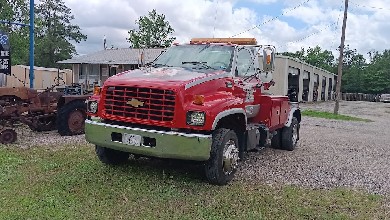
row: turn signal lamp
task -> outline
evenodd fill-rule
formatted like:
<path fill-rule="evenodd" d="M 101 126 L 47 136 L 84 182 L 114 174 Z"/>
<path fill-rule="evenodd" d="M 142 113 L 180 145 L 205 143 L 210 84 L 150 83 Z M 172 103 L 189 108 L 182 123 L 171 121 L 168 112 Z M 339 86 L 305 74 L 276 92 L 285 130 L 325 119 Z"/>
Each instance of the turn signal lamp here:
<path fill-rule="evenodd" d="M 271 56 L 269 53 L 266 58 L 266 61 L 268 65 L 271 64 Z"/>
<path fill-rule="evenodd" d="M 96 96 L 100 95 L 101 89 L 99 86 L 95 86 L 94 88 L 93 95 L 98 95 Z"/>
<path fill-rule="evenodd" d="M 195 95 L 194 97 L 193 104 L 199 105 L 203 105 L 204 103 L 204 96 L 202 95 Z"/>

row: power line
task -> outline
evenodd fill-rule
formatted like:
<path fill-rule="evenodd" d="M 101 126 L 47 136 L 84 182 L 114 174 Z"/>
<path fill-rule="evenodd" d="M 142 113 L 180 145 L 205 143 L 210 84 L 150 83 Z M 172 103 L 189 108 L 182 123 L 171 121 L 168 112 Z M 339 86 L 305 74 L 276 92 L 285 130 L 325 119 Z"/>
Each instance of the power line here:
<path fill-rule="evenodd" d="M 307 0 L 294 7 L 286 11 L 285 11 L 281 14 L 266 21 L 260 24 L 246 30 L 232 36 L 230 37 L 235 37 L 239 35 L 243 34 L 261 26 L 266 24 L 279 18 L 279 17 L 283 16 L 288 13 L 294 10 L 295 10 L 303 5 L 307 3 L 312 0 Z"/>
<path fill-rule="evenodd" d="M 311 33 L 311 34 L 299 39 L 294 41 L 290 41 L 285 44 L 284 46 L 287 46 L 288 44 L 300 42 L 306 39 L 318 34 L 327 29 L 330 27 L 331 27 L 337 24 L 337 22 L 335 22 L 330 24 L 329 24 L 323 28 L 315 32 Z"/>
<path fill-rule="evenodd" d="M 339 26 L 339 22 L 341 18 L 343 15 L 343 7 L 344 3 L 343 1 L 341 5 L 340 6 L 340 10 L 339 8 L 340 14 L 338 17 L 334 30 L 335 34 L 333 39 L 332 41 L 331 48 L 332 50 L 335 46 L 335 44 L 337 37 L 337 31 Z"/>
<path fill-rule="evenodd" d="M 381 10 L 390 10 L 389 8 L 378 7 L 370 6 L 361 5 L 353 2 L 351 2 L 353 5 L 364 8 L 378 9 Z"/>
<path fill-rule="evenodd" d="M 330 28 L 334 27 L 334 31 L 337 35 L 337 31 L 339 23 L 342 15 L 343 9 L 343 4 L 341 4 L 340 9 L 341 13 L 338 17 L 337 21 L 329 24 L 321 29 L 306 36 L 297 40 L 287 42 L 283 47 L 287 47 L 290 44 L 299 42 L 304 41 L 304 40 L 316 35 L 320 33 L 329 28 Z M 334 38 L 333 39 L 332 44 L 334 47 L 334 41 L 335 43 L 336 34 Z"/>

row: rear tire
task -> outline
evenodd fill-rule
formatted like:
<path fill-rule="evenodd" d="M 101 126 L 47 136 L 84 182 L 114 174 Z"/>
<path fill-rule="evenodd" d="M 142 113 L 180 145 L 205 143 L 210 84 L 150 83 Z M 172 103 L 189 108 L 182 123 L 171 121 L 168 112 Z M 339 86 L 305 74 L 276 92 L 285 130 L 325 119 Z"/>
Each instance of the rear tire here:
<path fill-rule="evenodd" d="M 275 131 L 277 133 L 274 135 L 273 136 L 271 140 L 271 148 L 276 149 L 281 149 L 281 129 L 279 129 Z"/>
<path fill-rule="evenodd" d="M 80 100 L 76 100 L 66 104 L 58 110 L 57 115 L 57 123 L 58 133 L 62 136 L 66 136 L 79 135 L 84 133 L 85 122 L 86 118 L 86 105 L 84 101 Z"/>
<path fill-rule="evenodd" d="M 125 163 L 128 159 L 129 157 L 129 153 L 116 150 L 108 148 L 97 146 L 95 146 L 95 151 L 100 161 L 104 163 L 104 164 L 113 165 L 117 165 Z"/>
<path fill-rule="evenodd" d="M 207 179 L 211 184 L 218 185 L 225 185 L 232 180 L 237 170 L 238 163 L 239 159 L 239 142 L 236 134 L 233 130 L 222 128 L 215 130 L 212 136 L 213 136 L 213 140 L 211 148 L 210 156 L 209 160 L 205 163 L 205 171 Z"/>
<path fill-rule="evenodd" d="M 282 131 L 281 136 L 282 148 L 285 150 L 292 151 L 296 148 L 299 138 L 299 123 L 297 119 L 298 118 L 293 117 L 292 120 L 291 125 L 288 127 L 284 127 Z"/>

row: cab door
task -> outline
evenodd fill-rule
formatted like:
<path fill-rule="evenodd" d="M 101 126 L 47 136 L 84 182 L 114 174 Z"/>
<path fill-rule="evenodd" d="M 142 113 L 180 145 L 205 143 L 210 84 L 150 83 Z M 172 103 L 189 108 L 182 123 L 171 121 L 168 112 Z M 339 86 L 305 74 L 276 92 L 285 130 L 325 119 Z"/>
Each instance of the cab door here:
<path fill-rule="evenodd" d="M 235 85 L 235 95 L 243 99 L 243 103 L 245 106 L 248 119 L 256 116 L 259 110 L 260 106 L 255 100 L 256 92 L 256 86 L 258 82 L 257 72 L 258 62 L 257 58 L 250 47 L 237 47 L 236 51 L 234 63 L 233 70 Z"/>

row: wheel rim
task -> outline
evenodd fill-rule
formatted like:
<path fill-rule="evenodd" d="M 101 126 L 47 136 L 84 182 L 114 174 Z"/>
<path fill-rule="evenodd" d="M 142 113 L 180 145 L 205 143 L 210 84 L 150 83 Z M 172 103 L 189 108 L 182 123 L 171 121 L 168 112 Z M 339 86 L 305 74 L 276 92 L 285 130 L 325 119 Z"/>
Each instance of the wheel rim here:
<path fill-rule="evenodd" d="M 239 157 L 239 151 L 234 140 L 230 140 L 228 141 L 227 141 L 224 147 L 223 156 L 223 170 L 226 176 L 230 174 L 237 168 Z"/>
<path fill-rule="evenodd" d="M 8 129 L 3 131 L 2 131 L 0 135 L 0 142 L 4 144 L 9 144 L 14 142 L 15 140 L 16 142 L 16 132 L 12 130 Z"/>
<path fill-rule="evenodd" d="M 298 140 L 298 124 L 294 124 L 292 130 L 292 140 L 293 144 L 296 144 Z"/>
<path fill-rule="evenodd" d="M 68 122 L 69 130 L 73 133 L 81 133 L 84 129 L 84 115 L 80 110 L 76 110 L 72 112 L 71 112 L 69 116 Z"/>

